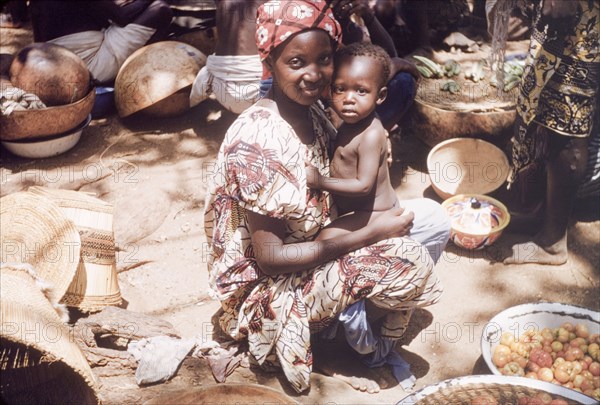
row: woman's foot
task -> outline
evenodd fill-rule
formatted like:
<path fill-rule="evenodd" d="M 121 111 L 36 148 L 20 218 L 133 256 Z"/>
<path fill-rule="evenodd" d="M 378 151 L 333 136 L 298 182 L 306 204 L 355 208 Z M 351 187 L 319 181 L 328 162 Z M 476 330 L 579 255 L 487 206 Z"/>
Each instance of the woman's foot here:
<path fill-rule="evenodd" d="M 546 245 L 541 243 L 536 240 L 524 243 L 514 245 L 512 248 L 512 255 L 504 259 L 503 264 L 523 264 L 532 263 L 550 265 L 561 265 L 566 263 L 568 258 L 566 237 L 553 244 Z"/>
<path fill-rule="evenodd" d="M 374 381 L 366 378 L 342 375 L 334 372 L 331 376 L 340 380 L 346 383 L 351 386 L 356 390 L 369 393 L 379 393 L 380 389 L 379 385 Z"/>
<path fill-rule="evenodd" d="M 356 359 L 356 353 L 348 345 L 342 327 L 339 327 L 337 337 L 331 341 L 318 339 L 313 341 L 313 370 L 320 373 L 337 379 L 349 385 L 358 391 L 369 393 L 377 393 L 381 390 L 393 386 L 396 382 L 391 372 L 387 367 L 369 368 Z"/>

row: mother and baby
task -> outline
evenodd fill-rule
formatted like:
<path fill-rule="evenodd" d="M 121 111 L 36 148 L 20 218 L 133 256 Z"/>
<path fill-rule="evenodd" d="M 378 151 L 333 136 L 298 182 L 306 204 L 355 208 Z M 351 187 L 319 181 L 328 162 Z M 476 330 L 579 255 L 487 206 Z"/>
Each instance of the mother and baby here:
<path fill-rule="evenodd" d="M 374 109 L 386 98 L 390 59 L 382 49 L 368 43 L 341 47 L 341 28 L 327 2 L 318 0 L 269 1 L 258 8 L 256 40 L 262 62 L 274 80 L 268 94 L 238 116 L 227 132 L 217 157 L 217 171 L 212 178 L 206 203 L 205 229 L 210 248 L 209 283 L 212 295 L 221 301 L 223 311 L 219 320 L 221 328 L 236 340 L 247 340 L 251 356 L 259 365 L 278 365 L 298 393 L 308 389 L 313 362 L 311 338 L 336 335 L 334 329 L 341 327 L 347 341 L 366 365 L 375 366 L 390 363 L 399 381 L 407 377 L 392 346 L 404 333 L 414 309 L 437 303 L 443 290 L 432 269 L 448 241 L 450 224 L 440 205 L 424 198 L 399 202 L 390 183 L 386 160 L 387 149 L 385 131 Z M 336 129 L 327 117 L 320 99 L 331 90 L 330 105 L 342 121 Z M 354 387 L 377 392 L 376 385 Z"/>

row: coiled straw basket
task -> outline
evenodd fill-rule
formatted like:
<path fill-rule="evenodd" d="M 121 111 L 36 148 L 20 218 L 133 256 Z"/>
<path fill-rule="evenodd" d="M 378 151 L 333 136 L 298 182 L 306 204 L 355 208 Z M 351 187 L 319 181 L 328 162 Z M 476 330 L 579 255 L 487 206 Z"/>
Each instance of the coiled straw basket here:
<path fill-rule="evenodd" d="M 446 380 L 434 385 L 428 386 L 402 399 L 397 405 L 467 405 L 479 403 L 493 403 L 482 401 L 482 397 L 492 398 L 500 405 L 517 404 L 520 397 L 534 397 L 541 394 L 550 396 L 554 399 L 562 399 L 569 404 L 578 405 L 595 403 L 594 399 L 573 390 L 555 384 L 523 377 L 515 377 L 488 375 L 474 375 Z"/>
<path fill-rule="evenodd" d="M 122 300 L 117 278 L 114 235 L 113 226 L 113 205 L 82 192 L 33 186 L 28 189 L 29 193 L 50 199 L 56 204 L 67 218 L 73 222 L 79 233 L 81 240 L 81 254 L 76 273 L 61 302 L 70 307 L 75 307 L 84 312 L 93 312 L 102 310 L 105 306 L 119 306 Z"/>
<path fill-rule="evenodd" d="M 0 198 L 0 262 L 7 263 L 28 263 L 35 269 L 38 276 L 52 285 L 54 292 L 59 299 L 65 294 L 75 275 L 80 257 L 80 237 L 75 226 L 51 200 L 28 192 L 17 192 Z"/>
<path fill-rule="evenodd" d="M 42 290 L 43 283 L 27 265 L 11 265 L 3 264 L 0 268 L 0 326 L 0 395 L 3 403 L 14 404 L 94 404 L 99 402 L 94 377 L 85 357 L 73 340 L 69 329 Z"/>

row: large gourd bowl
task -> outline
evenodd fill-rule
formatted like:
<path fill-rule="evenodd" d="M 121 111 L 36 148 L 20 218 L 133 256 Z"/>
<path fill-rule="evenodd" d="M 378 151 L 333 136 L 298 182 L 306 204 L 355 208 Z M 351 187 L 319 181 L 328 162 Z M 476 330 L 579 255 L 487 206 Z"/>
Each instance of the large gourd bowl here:
<path fill-rule="evenodd" d="M 438 144 L 430 150 L 427 159 L 427 166 L 432 188 L 443 200 L 459 194 L 488 194 L 496 190 L 506 182 L 510 168 L 508 159 L 503 151 L 491 143 L 483 140 L 470 138 L 455 138 Z"/>
<path fill-rule="evenodd" d="M 85 121 L 93 108 L 96 95 L 95 89 L 91 88 L 87 95 L 80 100 L 70 104 L 49 107 L 41 109 L 35 109 L 19 111 L 14 111 L 8 116 L 0 115 L 0 139 L 5 141 L 22 140 L 29 138 L 40 138 L 49 137 L 68 132 L 76 127 L 81 123 Z"/>

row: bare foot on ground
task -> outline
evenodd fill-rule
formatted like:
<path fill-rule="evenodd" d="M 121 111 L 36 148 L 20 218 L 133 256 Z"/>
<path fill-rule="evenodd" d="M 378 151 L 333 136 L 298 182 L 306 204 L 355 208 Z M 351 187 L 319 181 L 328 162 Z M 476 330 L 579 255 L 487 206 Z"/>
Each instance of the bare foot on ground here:
<path fill-rule="evenodd" d="M 382 390 L 395 386 L 397 382 L 388 367 L 382 367 L 370 368 L 361 363 L 356 357 L 356 353 L 352 349 L 348 347 L 341 331 L 339 331 L 338 338 L 332 341 L 319 341 L 313 343 L 313 370 L 324 375 L 330 376 L 344 382 L 356 390 L 372 394 L 378 393 Z"/>
<path fill-rule="evenodd" d="M 379 393 L 380 389 L 379 385 L 374 381 L 366 378 L 342 375 L 337 373 L 332 373 L 331 376 L 340 380 L 346 383 L 351 386 L 356 390 L 373 394 L 374 393 Z"/>
<path fill-rule="evenodd" d="M 562 241 L 544 248 L 539 244 L 533 241 L 517 244 L 512 247 L 512 255 L 504 259 L 503 264 L 522 264 L 533 263 L 551 265 L 561 265 L 567 263 L 568 253 L 566 243 Z"/>

